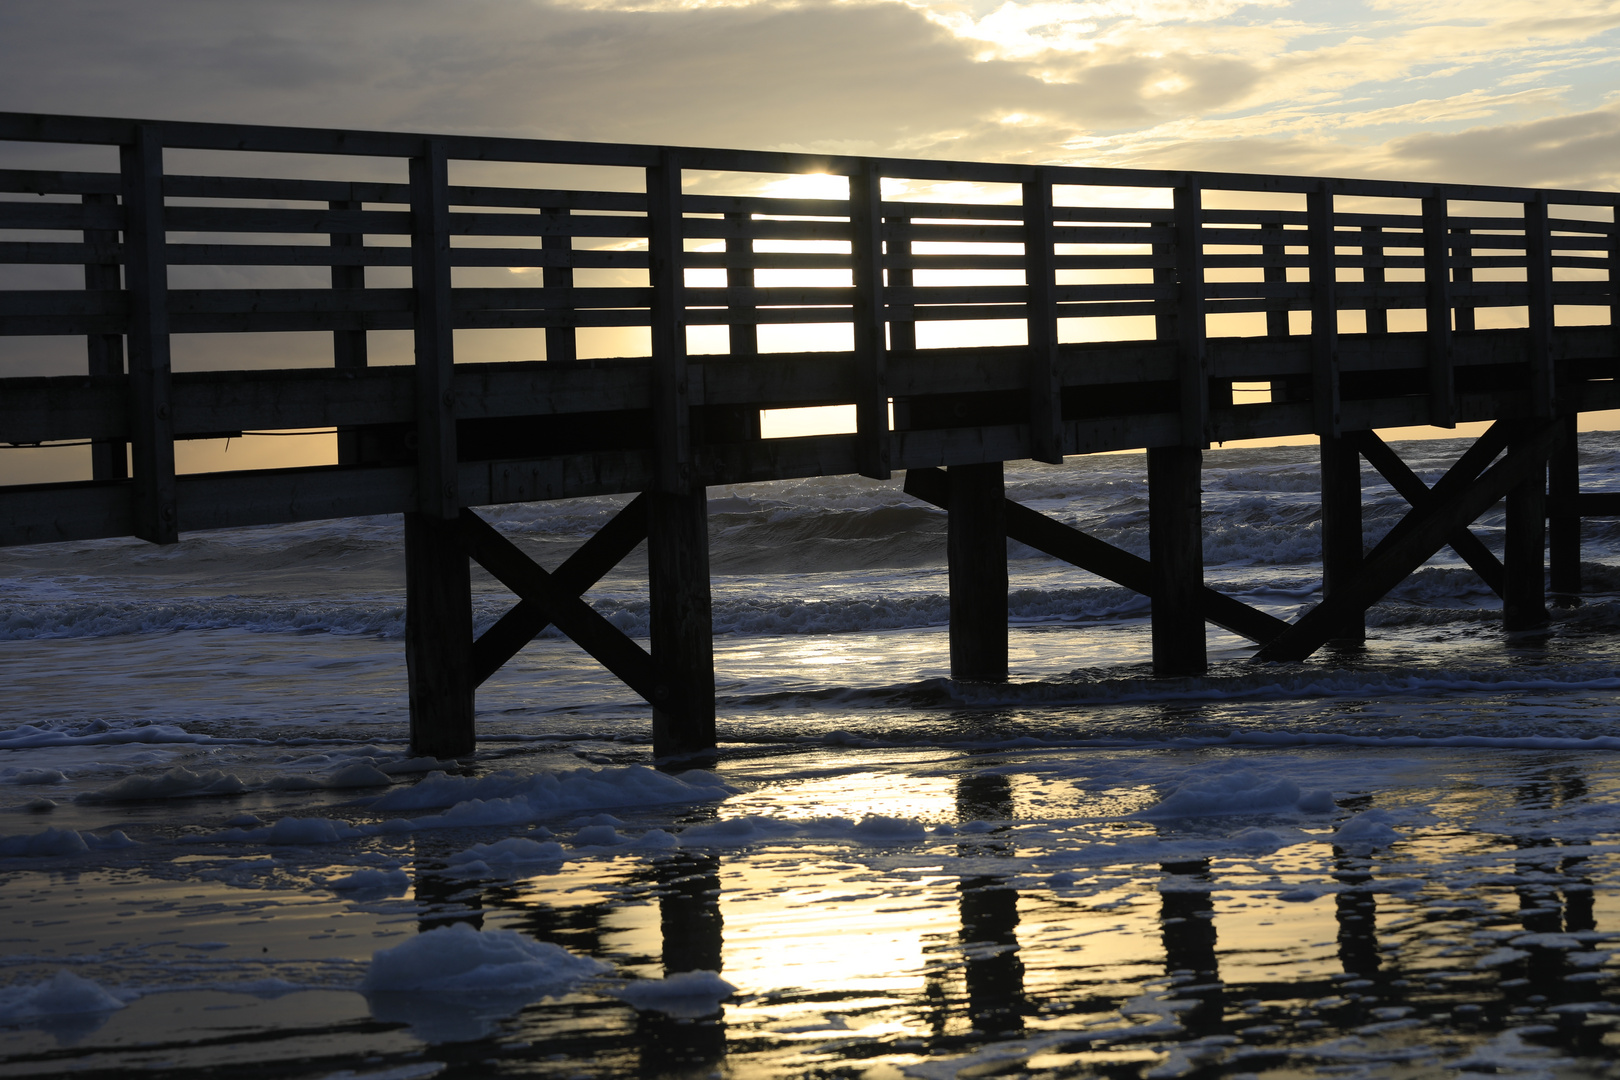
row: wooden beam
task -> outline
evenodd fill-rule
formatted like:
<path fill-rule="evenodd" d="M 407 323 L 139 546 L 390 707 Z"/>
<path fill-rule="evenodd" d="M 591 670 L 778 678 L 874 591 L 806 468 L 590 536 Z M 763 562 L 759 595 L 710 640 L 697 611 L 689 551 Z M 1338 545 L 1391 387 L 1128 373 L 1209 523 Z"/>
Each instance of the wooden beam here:
<path fill-rule="evenodd" d="M 1361 458 L 1353 442 L 1347 439 L 1322 437 L 1319 446 L 1321 485 L 1323 595 L 1328 598 L 1344 587 L 1360 570 L 1364 557 L 1362 509 Z M 1365 621 L 1347 620 L 1337 636 L 1340 641 L 1358 643 L 1365 640 Z"/>
<path fill-rule="evenodd" d="M 1468 524 L 1545 464 L 1545 456 L 1556 436 L 1556 426 L 1548 424 L 1510 449 L 1504 458 L 1470 483 L 1445 485 L 1446 490 L 1409 514 L 1408 519 L 1416 517 L 1395 542 L 1381 545 L 1370 553 L 1360 573 L 1332 598 L 1326 598 L 1291 625 L 1285 633 L 1256 653 L 1256 661 L 1295 661 L 1305 659 L 1338 633 L 1343 625 L 1374 604 L 1431 557 L 1455 530 Z M 1440 493 L 1444 480 L 1432 490 Z"/>
<path fill-rule="evenodd" d="M 556 587 L 577 597 L 584 593 L 630 554 L 647 536 L 646 495 L 638 495 L 559 566 L 551 578 Z M 551 617 L 544 605 L 524 599 L 511 609 L 473 643 L 472 667 L 474 684 L 482 684 L 552 623 Z"/>
<path fill-rule="evenodd" d="M 86 291 L 116 291 L 123 287 L 121 271 L 116 256 L 118 230 L 87 229 L 82 233 L 86 248 L 105 250 L 111 257 L 107 262 L 84 263 L 83 278 Z M 92 376 L 123 376 L 125 372 L 124 339 L 120 334 L 93 334 L 87 336 L 87 353 L 88 373 Z M 118 480 L 128 476 L 127 445 L 123 440 L 97 440 L 91 447 L 92 478 L 96 480 Z M 117 208 L 117 195 L 109 193 L 82 194 L 81 202 L 103 208 Z"/>
<path fill-rule="evenodd" d="M 1063 461 L 1063 421 L 1058 346 L 1054 240 L 1053 235 L 1053 191 L 1048 173 L 1039 169 L 1023 186 L 1025 275 L 1028 292 L 1027 330 L 1030 440 L 1030 458 L 1039 461 L 1057 464 Z"/>
<path fill-rule="evenodd" d="M 956 680 L 1004 683 L 1008 677 L 1008 584 L 1003 463 L 952 466 L 946 473 L 948 523 L 947 527 L 951 676 Z"/>
<path fill-rule="evenodd" d="M 1452 278 L 1454 265 L 1468 257 L 1466 248 L 1455 250 L 1448 218 L 1448 200 L 1444 194 L 1425 197 L 1422 202 L 1429 413 L 1429 424 L 1450 429 L 1456 424 L 1454 362 Z M 1472 329 L 1472 307 L 1465 321 L 1459 308 L 1456 317 L 1456 330 Z M 1455 272 L 1458 282 L 1471 279 L 1471 269 L 1459 267 Z"/>
<path fill-rule="evenodd" d="M 1315 433 L 1324 440 L 1336 440 L 1340 429 L 1340 391 L 1338 365 L 1338 336 L 1337 267 L 1333 192 L 1326 184 L 1307 195 L 1308 251 L 1311 296 L 1312 394 L 1313 425 Z"/>
<path fill-rule="evenodd" d="M 472 754 L 475 744 L 474 680 L 471 675 L 472 618 L 468 552 L 456 521 L 412 511 L 403 515 L 406 570 L 406 653 L 410 718 L 410 743 L 413 754 L 446 758 Z"/>
<path fill-rule="evenodd" d="M 648 556 L 652 658 L 655 675 L 653 729 L 655 757 L 670 757 L 712 750 L 715 745 L 715 702 L 706 491 L 700 486 L 687 493 L 648 492 Z"/>
<path fill-rule="evenodd" d="M 1563 435 L 1562 424 L 1556 420 L 1549 424 L 1532 421 L 1516 421 L 1515 426 L 1515 443 L 1532 441 L 1546 429 L 1552 429 L 1552 438 L 1546 440 L 1538 463 L 1525 471 L 1523 478 L 1508 490 L 1505 502 L 1503 618 L 1504 628 L 1509 631 L 1541 629 L 1550 621 L 1546 606 L 1545 555 L 1547 516 L 1546 510 L 1547 456 Z"/>
<path fill-rule="evenodd" d="M 470 556 L 522 599 L 545 613 L 549 621 L 644 699 L 656 704 L 657 694 L 653 660 L 644 649 L 587 604 L 577 593 L 532 561 L 525 553 L 469 508 L 459 512 L 459 534 Z M 469 674 L 471 670 L 471 643 L 469 639 Z"/>
<path fill-rule="evenodd" d="M 1560 416 L 1561 436 L 1549 459 L 1547 511 L 1549 578 L 1550 590 L 1561 597 L 1560 603 L 1569 604 L 1582 590 L 1581 554 L 1582 542 L 1582 523 L 1578 507 L 1580 494 L 1578 426 L 1576 415 Z"/>
<path fill-rule="evenodd" d="M 133 485 L 133 534 L 152 543 L 167 544 L 178 541 L 178 511 L 176 498 L 167 279 L 165 202 L 162 189 L 164 148 L 153 125 L 137 125 L 131 142 L 119 147 L 125 215 L 125 273 L 130 305 L 128 344 L 129 360 L 129 423 Z"/>
<path fill-rule="evenodd" d="M 1202 450 L 1192 446 L 1149 447 L 1148 457 L 1150 558 L 1152 574 L 1151 602 L 1153 667 L 1155 674 L 1170 676 L 1201 675 L 1208 669 L 1204 621 L 1198 604 L 1203 584 L 1201 477 Z"/>
<path fill-rule="evenodd" d="M 1374 431 L 1353 432 L 1349 437 L 1360 452 L 1401 496 L 1414 507 L 1430 498 L 1430 489 Z M 1504 570 L 1502 562 L 1465 526 L 1447 537 L 1447 543 L 1481 578 L 1496 595 L 1501 596 L 1503 592 Z"/>
<path fill-rule="evenodd" d="M 914 226 L 911 218 L 889 213 L 886 218 L 885 260 L 887 265 L 886 288 L 899 297 L 911 297 L 915 282 L 914 270 L 919 264 L 932 262 L 935 256 L 919 256 L 914 253 L 912 235 Z M 898 310 L 892 299 L 888 305 L 891 312 L 888 341 L 891 362 L 895 354 L 912 354 L 917 350 L 916 322 L 908 307 Z M 1012 256 L 1013 266 L 1022 267 L 1022 256 Z"/>
<path fill-rule="evenodd" d="M 686 492 L 692 484 L 692 463 L 689 374 L 687 348 L 683 242 L 682 166 L 672 151 L 662 151 L 657 165 L 646 169 L 651 297 L 651 345 L 654 383 L 652 403 L 655 465 L 659 490 L 672 493 Z"/>
<path fill-rule="evenodd" d="M 461 504 L 457 481 L 456 413 L 453 387 L 454 365 L 447 157 L 443 141 L 427 139 L 417 155 L 410 159 L 412 286 L 415 307 L 414 320 L 418 512 L 441 519 L 456 518 Z"/>
<path fill-rule="evenodd" d="M 852 247 L 852 271 L 855 294 L 853 309 L 858 454 L 861 474 L 877 479 L 888 479 L 891 471 L 890 458 L 887 317 L 884 297 L 881 172 L 875 163 L 868 162 L 849 176 L 849 223 Z"/>
<path fill-rule="evenodd" d="M 1009 499 L 1005 501 L 1004 518 L 1008 537 L 1143 595 L 1151 595 L 1152 586 L 1151 562 Z M 1288 623 L 1204 585 L 1199 592 L 1199 610 L 1205 620 L 1263 645 L 1287 628 Z M 949 510 L 949 492 L 945 469 L 913 468 L 905 473 L 905 493 L 944 509 Z"/>

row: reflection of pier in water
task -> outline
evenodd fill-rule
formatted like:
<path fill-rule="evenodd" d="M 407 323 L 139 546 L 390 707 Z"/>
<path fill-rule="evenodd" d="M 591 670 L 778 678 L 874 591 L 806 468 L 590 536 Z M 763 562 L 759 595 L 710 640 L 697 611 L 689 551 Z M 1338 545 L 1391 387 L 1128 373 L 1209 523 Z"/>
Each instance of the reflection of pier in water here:
<path fill-rule="evenodd" d="M 1089 1046 L 1086 1034 L 1125 1003 L 1114 986 L 1144 984 L 1181 1026 L 1180 1035 L 1123 1036 L 1119 1044 L 1234 1037 L 1248 1048 L 1248 1068 L 1302 1056 L 1297 1044 L 1356 1030 L 1366 1038 L 1416 1022 L 1438 1022 L 1486 1032 L 1504 1028 L 1520 1013 L 1591 1000 L 1596 915 L 1584 852 L 1546 836 L 1513 838 L 1508 854 L 1515 872 L 1453 906 L 1417 895 L 1386 854 L 1334 846 L 1319 869 L 1334 888 L 1313 903 L 1331 918 L 1332 936 L 1309 939 L 1310 956 L 1292 958 L 1282 946 L 1257 965 L 1244 942 L 1255 920 L 1307 909 L 1272 903 L 1263 917 L 1224 903 L 1222 884 L 1251 899 L 1242 862 L 1208 858 L 1166 862 L 1157 867 L 1157 940 L 1141 934 L 1125 980 L 1105 960 L 1053 951 L 1037 932 L 1057 918 L 1078 926 L 1106 915 L 1045 888 L 1021 888 L 992 864 L 1020 855 L 1007 828 L 1016 821 L 1013 784 L 1005 775 L 983 774 L 958 779 L 954 797 L 957 820 L 991 823 L 989 831 L 962 834 L 955 851 L 965 865 L 953 888 L 958 930 L 923 938 L 920 987 L 887 995 L 778 986 L 769 995 L 771 1006 L 842 1013 L 859 1027 L 862 1016 L 896 1021 L 882 1037 L 842 1041 L 836 1029 L 825 1033 L 830 1056 L 854 1061 L 896 1052 L 962 1053 L 988 1043 L 1063 1032 L 1062 1017 L 1074 1018 L 1074 1047 Z M 579 903 L 525 884 L 491 884 L 420 869 L 416 896 L 427 908 L 418 924 L 423 931 L 455 921 L 504 926 L 653 977 L 724 969 L 727 954 L 722 900 L 730 864 L 744 870 L 751 855 L 682 850 L 641 862 Z M 586 994 L 530 1006 L 515 1024 L 533 1047 L 647 1076 L 705 1072 L 734 1055 L 794 1045 L 719 1008 L 706 1015 L 672 1015 Z M 1474 968 L 1477 949 L 1460 963 L 1426 942 L 1455 923 L 1477 936 L 1483 926 L 1518 954 L 1499 965 Z M 1552 807 L 1581 796 L 1585 781 L 1565 770 L 1536 777 L 1513 792 L 1522 808 Z M 1558 1014 L 1546 1037 L 1571 1052 L 1600 1053 L 1603 1031 L 1573 1010 Z M 1489 889 L 1503 890 L 1515 900 L 1513 911 L 1491 907 Z M 476 1060 L 470 1049 L 444 1049 L 445 1060 Z M 626 911 L 643 911 L 627 936 Z M 1232 942 L 1222 948 L 1222 921 L 1230 924 Z M 420 851 L 418 867 L 434 865 L 432 854 Z"/>

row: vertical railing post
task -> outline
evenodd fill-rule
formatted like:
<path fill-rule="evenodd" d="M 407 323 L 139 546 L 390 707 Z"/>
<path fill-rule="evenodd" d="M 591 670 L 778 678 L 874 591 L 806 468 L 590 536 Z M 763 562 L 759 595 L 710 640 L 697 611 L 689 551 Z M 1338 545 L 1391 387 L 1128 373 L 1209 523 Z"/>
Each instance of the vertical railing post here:
<path fill-rule="evenodd" d="M 1610 347 L 1613 360 L 1609 370 L 1612 377 L 1620 378 L 1620 205 L 1611 208 L 1611 221 L 1609 233 L 1608 262 L 1609 314 L 1610 322 Z"/>
<path fill-rule="evenodd" d="M 891 353 L 909 354 L 918 350 L 915 315 L 915 261 L 911 236 L 912 219 L 903 217 L 887 217 L 885 226 L 887 238 L 885 260 L 887 267 L 885 298 L 890 314 L 888 342 Z"/>
<path fill-rule="evenodd" d="M 891 472 L 888 410 L 886 308 L 883 285 L 883 220 L 881 202 L 881 173 L 876 163 L 868 160 L 849 177 L 849 192 L 852 250 L 854 346 L 857 387 L 857 461 L 860 474 L 876 479 L 887 479 Z"/>
<path fill-rule="evenodd" d="M 1374 225 L 1362 227 L 1363 282 L 1368 285 L 1382 285 L 1386 283 L 1385 239 L 1383 227 Z M 1370 334 L 1383 334 L 1388 332 L 1388 312 L 1375 297 L 1369 299 L 1364 313 L 1366 332 Z"/>
<path fill-rule="evenodd" d="M 1312 391 L 1313 428 L 1319 437 L 1332 440 L 1338 436 L 1340 420 L 1340 393 L 1338 363 L 1338 309 L 1336 293 L 1337 260 L 1336 249 L 1337 244 L 1333 193 L 1326 183 L 1307 193 L 1307 238 L 1311 297 Z"/>
<path fill-rule="evenodd" d="M 1454 366 L 1452 274 L 1453 259 L 1448 221 L 1448 202 L 1443 190 L 1422 199 L 1426 310 L 1426 342 L 1430 425 L 1447 428 L 1456 427 L 1456 408 Z"/>
<path fill-rule="evenodd" d="M 1208 384 L 1204 287 L 1204 250 L 1202 222 L 1202 186 L 1190 177 L 1185 184 L 1174 189 L 1175 244 L 1178 291 L 1176 322 L 1179 350 L 1179 405 L 1181 421 L 1180 444 L 1200 449 L 1208 445 Z"/>
<path fill-rule="evenodd" d="M 547 289 L 571 290 L 574 285 L 574 272 L 572 261 L 571 211 L 567 208 L 547 208 L 542 212 L 554 221 L 561 231 L 555 232 L 548 230 L 542 237 L 541 244 L 545 264 L 542 269 L 542 286 Z M 550 325 L 545 328 L 546 358 L 552 361 L 569 361 L 577 358 L 577 331 L 573 325 Z M 570 304 L 566 309 L 553 308 L 553 310 L 566 310 L 571 317 L 574 309 Z"/>
<path fill-rule="evenodd" d="M 751 233 L 752 214 L 746 211 L 726 213 L 728 234 L 725 244 L 727 303 L 732 319 L 728 327 L 729 353 L 734 357 L 754 357 L 759 355 L 757 311 L 757 294 L 755 282 L 753 241 Z"/>
<path fill-rule="evenodd" d="M 1450 247 L 1452 263 L 1451 282 L 1455 321 L 1455 330 L 1459 332 L 1473 332 L 1476 328 L 1476 312 L 1471 291 L 1466 303 L 1459 293 L 1470 290 L 1458 290 L 1454 286 L 1471 286 L 1475 280 L 1471 262 L 1474 250 L 1471 230 L 1466 228 L 1450 229 L 1451 242 Z"/>
<path fill-rule="evenodd" d="M 451 520 L 459 511 L 454 390 L 454 354 L 447 160 L 442 142 L 427 140 L 420 155 L 409 162 L 412 221 L 412 278 L 415 307 L 414 334 L 416 391 L 418 513 Z"/>
<path fill-rule="evenodd" d="M 85 290 L 95 292 L 116 292 L 122 289 L 122 277 L 117 256 L 113 253 L 118 243 L 119 229 L 87 227 L 83 232 L 84 242 L 93 250 L 101 248 L 107 253 L 101 261 L 87 261 L 83 268 Z M 125 372 L 124 339 L 121 334 L 92 334 L 86 337 L 88 372 L 91 376 L 123 376 Z M 92 478 L 96 480 L 122 480 L 128 475 L 127 443 L 121 439 L 95 440 L 91 447 Z M 118 196 L 111 193 L 83 194 L 82 201 L 87 216 L 98 211 L 117 214 Z"/>
<path fill-rule="evenodd" d="M 647 169 L 646 180 L 649 235 L 649 278 L 652 289 L 651 340 L 654 394 L 652 405 L 657 488 L 667 492 L 686 492 L 693 479 L 691 436 L 689 373 L 686 332 L 681 166 L 673 151 L 661 150 L 658 164 Z"/>
<path fill-rule="evenodd" d="M 1063 426 L 1060 373 L 1058 366 L 1057 313 L 1055 290 L 1055 265 L 1053 187 L 1048 171 L 1036 167 L 1022 186 L 1028 353 L 1030 458 L 1042 462 L 1061 463 L 1063 459 Z"/>
<path fill-rule="evenodd" d="M 1286 261 L 1286 249 L 1285 230 L 1282 223 L 1270 226 L 1262 226 L 1260 234 L 1268 240 L 1261 245 L 1264 258 L 1263 281 L 1269 284 L 1285 284 L 1288 280 Z M 1283 302 L 1274 298 L 1268 298 L 1265 314 L 1267 337 L 1287 338 L 1290 333 L 1289 311 L 1285 308 L 1271 306 Z"/>
<path fill-rule="evenodd" d="M 1530 398 L 1533 414 L 1538 417 L 1552 417 L 1555 410 L 1555 375 L 1551 349 L 1555 314 L 1553 299 L 1552 243 L 1546 194 L 1524 203 L 1530 377 Z"/>
<path fill-rule="evenodd" d="M 161 544 L 176 543 L 179 530 L 170 388 L 171 380 L 165 216 L 163 186 L 163 148 L 159 132 L 153 125 L 139 124 L 132 143 L 120 148 L 121 178 L 125 215 L 125 282 L 130 301 L 129 334 L 129 397 L 133 484 L 133 533 L 142 539 Z"/>
<path fill-rule="evenodd" d="M 469 561 L 458 521 L 460 503 L 454 391 L 454 353 L 447 156 L 442 142 L 430 139 L 409 162 L 416 399 L 417 495 L 415 510 L 403 515 L 406 567 L 406 645 L 412 749 L 414 753 L 448 757 L 470 753 L 474 749 L 475 683 L 472 667 L 472 627 Z"/>
<path fill-rule="evenodd" d="M 363 261 L 339 261 L 347 257 L 363 260 L 364 234 L 356 231 L 334 230 L 329 237 L 329 244 L 333 251 L 333 262 L 330 268 L 330 285 L 333 290 L 363 290 L 365 286 L 365 266 Z M 364 369 L 368 364 L 368 349 L 367 334 L 363 328 L 333 330 L 334 367 L 340 370 Z M 337 431 L 337 463 L 344 465 L 358 464 L 361 459 L 361 432 L 358 428 L 346 427 Z M 356 200 L 333 200 L 327 205 L 332 212 L 349 212 L 363 210 L 363 202 Z"/>

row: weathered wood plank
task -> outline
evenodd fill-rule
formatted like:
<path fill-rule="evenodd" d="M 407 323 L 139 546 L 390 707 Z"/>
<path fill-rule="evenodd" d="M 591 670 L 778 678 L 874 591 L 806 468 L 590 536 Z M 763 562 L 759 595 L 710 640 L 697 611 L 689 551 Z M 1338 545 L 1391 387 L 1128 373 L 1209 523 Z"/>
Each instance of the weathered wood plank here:
<path fill-rule="evenodd" d="M 1547 202 L 1542 197 L 1524 203 L 1524 226 L 1527 251 L 1526 269 L 1530 354 L 1528 391 L 1534 414 L 1539 417 L 1553 416 L 1555 392 L 1554 371 L 1551 356 L 1551 341 L 1554 318 L 1551 256 L 1552 240 L 1549 229 Z M 1541 517 L 1535 514 L 1538 524 L 1534 527 L 1540 536 Z M 1522 498 L 1531 499 L 1527 492 Z M 1533 507 L 1525 512 L 1533 513 Z"/>
<path fill-rule="evenodd" d="M 122 252 L 118 245 L 119 236 L 116 231 L 87 229 L 84 233 L 84 246 L 88 252 L 101 252 L 101 256 L 88 258 L 83 269 L 85 292 L 113 292 L 123 287 L 120 263 Z M 124 341 L 120 334 L 93 334 L 87 336 L 87 366 L 90 377 L 121 376 L 125 373 Z M 96 480 L 118 480 L 128 475 L 127 444 L 121 440 L 99 440 L 92 445 L 92 478 Z M 117 205 L 117 195 L 110 193 L 84 194 L 81 201 L 100 206 Z"/>
<path fill-rule="evenodd" d="M 1324 441 L 1337 439 L 1340 428 L 1340 392 L 1338 362 L 1338 321 L 1337 270 L 1334 240 L 1334 196 L 1324 188 L 1307 196 L 1310 241 L 1309 250 L 1311 314 L 1313 429 Z"/>
<path fill-rule="evenodd" d="M 1200 448 L 1207 445 L 1208 385 L 1203 255 L 1205 243 L 1201 219 L 1203 194 L 1200 188 L 1190 183 L 1174 189 L 1176 224 L 1174 241 L 1177 264 L 1177 289 L 1175 329 L 1180 350 L 1179 403 L 1182 420 L 1182 442 L 1184 446 Z"/>
<path fill-rule="evenodd" d="M 1058 358 L 1058 335 L 1052 218 L 1054 213 L 1052 188 L 1046 173 L 1037 171 L 1034 179 L 1024 184 L 1026 284 L 1028 289 L 1026 328 L 1031 443 L 1030 458 L 1049 463 L 1062 463 L 1063 424 L 1060 373 Z"/>

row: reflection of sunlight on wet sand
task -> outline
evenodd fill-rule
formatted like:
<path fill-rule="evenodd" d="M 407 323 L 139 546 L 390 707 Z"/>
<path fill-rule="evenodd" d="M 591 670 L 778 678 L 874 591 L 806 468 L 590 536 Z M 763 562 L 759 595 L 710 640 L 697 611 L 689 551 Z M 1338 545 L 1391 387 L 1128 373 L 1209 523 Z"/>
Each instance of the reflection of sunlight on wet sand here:
<path fill-rule="evenodd" d="M 726 977 L 735 984 L 757 993 L 789 989 L 800 992 L 835 991 L 844 994 L 919 994 L 925 982 L 925 940 L 942 935 L 954 935 L 960 925 L 955 903 L 955 878 L 931 878 L 911 885 L 889 881 L 874 884 L 869 873 L 840 862 L 800 861 L 796 859 L 772 865 L 760 860 L 723 870 L 721 908 L 726 934 Z"/>
<path fill-rule="evenodd" d="M 874 815 L 911 818 L 928 823 L 953 822 L 958 818 L 953 780 L 947 776 L 877 771 L 847 772 L 829 756 L 827 768 L 836 774 L 818 777 L 814 766 L 806 770 L 805 780 L 775 785 L 735 796 L 725 804 L 724 817 L 763 815 L 792 820 L 838 817 L 857 820 Z M 913 764 L 938 769 L 960 755 L 942 751 L 893 754 Z"/>

